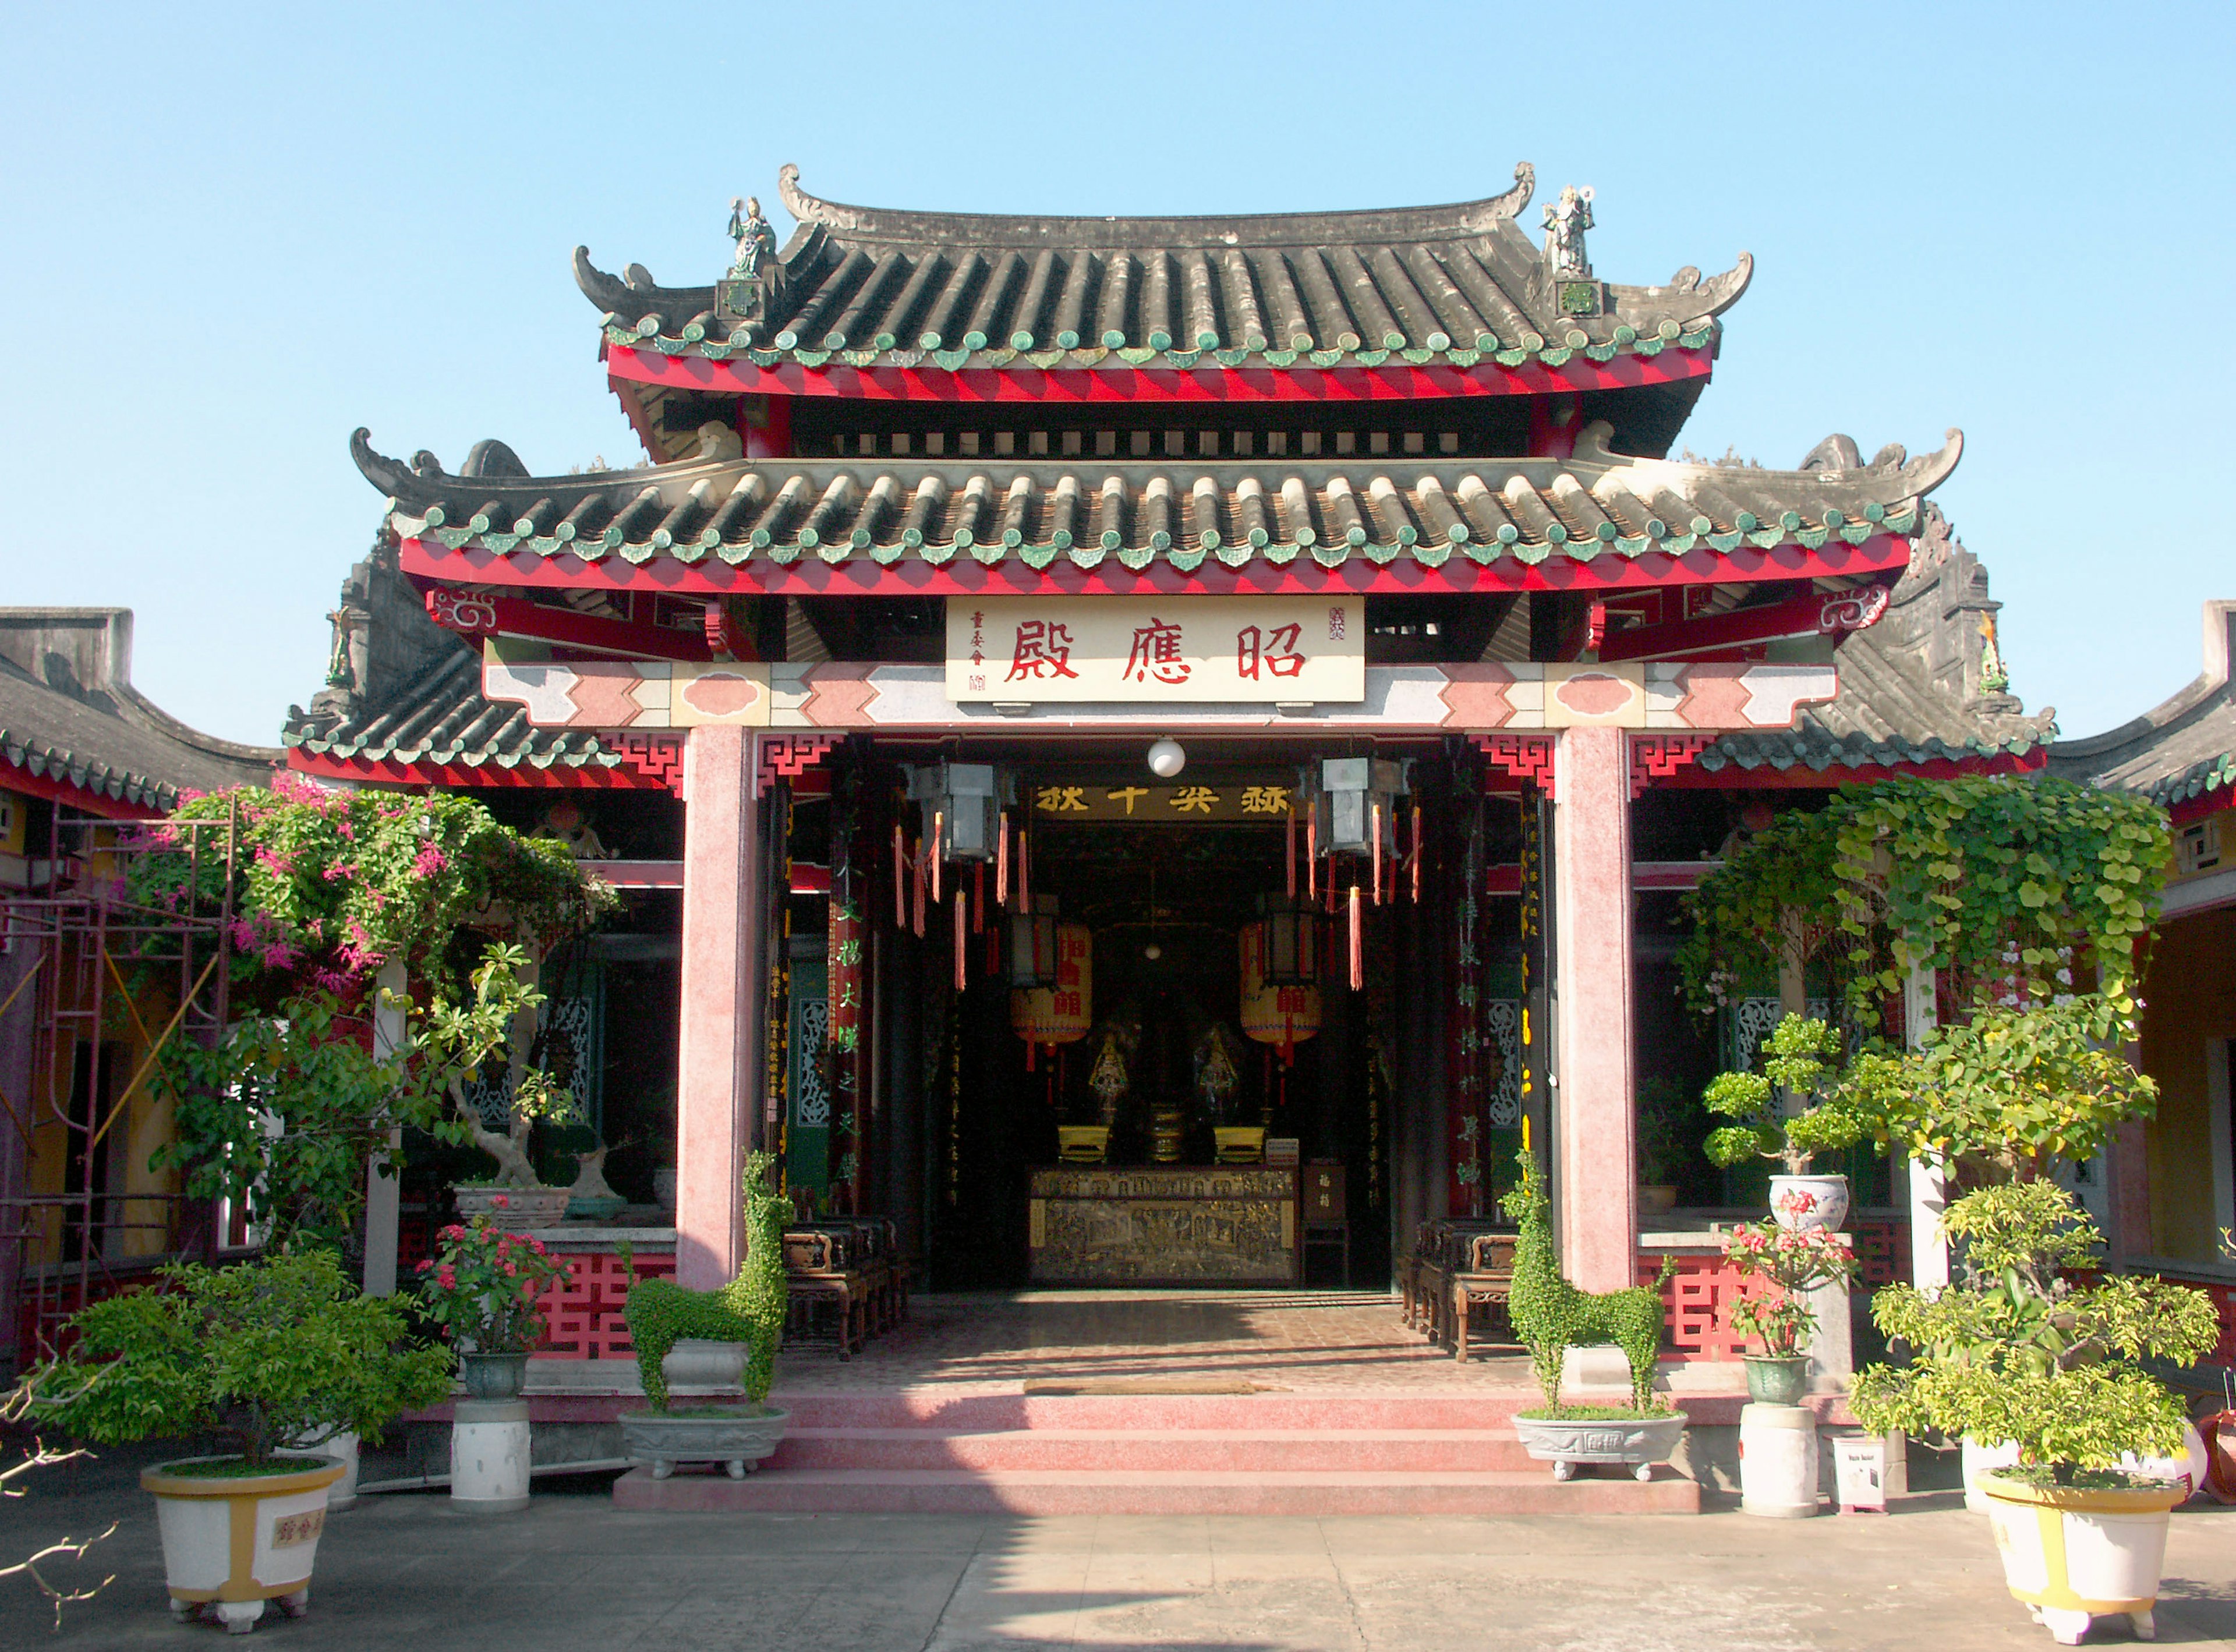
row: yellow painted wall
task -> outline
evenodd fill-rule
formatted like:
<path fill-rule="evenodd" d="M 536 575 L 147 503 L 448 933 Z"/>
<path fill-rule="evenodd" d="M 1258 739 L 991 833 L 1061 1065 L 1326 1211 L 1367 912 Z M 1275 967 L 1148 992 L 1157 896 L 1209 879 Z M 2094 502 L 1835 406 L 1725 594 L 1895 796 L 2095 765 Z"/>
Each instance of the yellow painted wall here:
<path fill-rule="evenodd" d="M 2146 1128 L 2154 1254 L 2172 1260 L 2202 1262 L 2218 1259 L 2207 1050 L 2212 1042 L 2236 1037 L 2236 910 L 2223 910 L 2174 919 L 2160 928 L 2144 984 L 2145 1006 L 2141 1043 L 2141 1067 L 2160 1084 L 2159 1116 Z M 2231 848 L 2236 851 L 2236 831 L 2231 831 Z"/>

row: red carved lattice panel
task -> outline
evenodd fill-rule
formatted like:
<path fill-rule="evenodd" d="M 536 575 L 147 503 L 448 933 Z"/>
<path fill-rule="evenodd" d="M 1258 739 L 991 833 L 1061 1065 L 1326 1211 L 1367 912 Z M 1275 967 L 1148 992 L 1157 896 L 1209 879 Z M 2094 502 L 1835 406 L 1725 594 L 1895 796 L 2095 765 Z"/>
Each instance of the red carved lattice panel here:
<path fill-rule="evenodd" d="M 662 787 L 679 798 L 682 796 L 684 743 L 681 735 L 623 733 L 602 734 L 602 741 L 623 759 L 628 767 L 651 782 Z"/>
<path fill-rule="evenodd" d="M 1746 1353 L 1746 1339 L 1726 1328 L 1723 1319 L 1729 1305 L 1744 1295 L 1761 1293 L 1762 1287 L 1744 1278 L 1720 1254 L 1678 1256 L 1678 1271 L 1662 1291 L 1668 1340 L 1663 1357 L 1676 1362 L 1736 1361 Z M 1659 1277 L 1662 1257 L 1648 1254 L 1637 1258 L 1638 1282 L 1650 1287 Z"/>
<path fill-rule="evenodd" d="M 759 749 L 762 783 L 766 786 L 780 779 L 796 779 L 821 761 L 840 737 L 835 734 L 794 734 L 762 735 Z"/>
<path fill-rule="evenodd" d="M 1556 796 L 1555 738 L 1552 734 L 1494 733 L 1475 736 L 1475 742 L 1494 767 L 1510 775 L 1538 785 L 1549 797 Z"/>
<path fill-rule="evenodd" d="M 1656 780 L 1670 778 L 1679 768 L 1690 765 L 1720 737 L 1713 733 L 1634 734 L 1630 742 L 1630 795 L 1635 800 Z"/>
<path fill-rule="evenodd" d="M 568 1274 L 548 1287 L 538 1304 L 546 1326 L 546 1340 L 534 1358 L 591 1359 L 634 1358 L 634 1348 L 622 1317 L 628 1290 L 635 1279 L 673 1276 L 676 1267 L 673 1253 L 636 1253 L 633 1275 L 616 1254 L 578 1254 L 567 1256 Z"/>
<path fill-rule="evenodd" d="M 1910 1268 L 1907 1222 L 1893 1221 L 1857 1221 L 1849 1223 L 1859 1266 L 1859 1286 L 1870 1291 L 1909 1279 Z"/>

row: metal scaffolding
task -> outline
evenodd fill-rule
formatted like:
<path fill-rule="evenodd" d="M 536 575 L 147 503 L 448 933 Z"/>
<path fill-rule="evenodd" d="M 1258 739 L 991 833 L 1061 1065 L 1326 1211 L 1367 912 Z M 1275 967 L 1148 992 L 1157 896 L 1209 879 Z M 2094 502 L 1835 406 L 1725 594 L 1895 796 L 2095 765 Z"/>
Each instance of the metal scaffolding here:
<path fill-rule="evenodd" d="M 157 1100 L 161 1053 L 184 1040 L 214 1047 L 227 1028 L 236 853 L 240 833 L 237 813 L 210 821 L 115 821 L 56 806 L 44 859 L 27 862 L 34 887 L 0 901 L 0 1371 L 20 1367 L 50 1350 L 60 1325 L 86 1304 L 144 1281 L 165 1261 L 210 1258 L 222 1241 L 214 1202 L 128 1185 L 126 1159 L 136 1121 Z M 132 872 L 155 853 L 182 858 L 184 883 L 173 892 L 151 892 Z"/>

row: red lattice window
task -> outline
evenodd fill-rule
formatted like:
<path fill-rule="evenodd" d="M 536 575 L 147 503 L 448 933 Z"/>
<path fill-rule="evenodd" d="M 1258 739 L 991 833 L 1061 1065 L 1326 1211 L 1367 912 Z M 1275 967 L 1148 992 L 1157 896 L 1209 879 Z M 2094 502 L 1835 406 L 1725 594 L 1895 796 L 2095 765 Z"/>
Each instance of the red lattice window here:
<path fill-rule="evenodd" d="M 673 1253 L 636 1253 L 633 1274 L 615 1254 L 592 1253 L 567 1255 L 568 1274 L 547 1288 L 538 1305 L 546 1325 L 546 1340 L 534 1358 L 589 1359 L 634 1358 L 634 1349 L 622 1316 L 628 1291 L 635 1279 L 673 1276 L 676 1267 Z"/>
<path fill-rule="evenodd" d="M 1850 1223 L 1859 1267 L 1859 1285 L 1867 1291 L 1908 1280 L 1910 1274 L 1908 1222 L 1896 1220 L 1874 1221 L 1857 1220 Z"/>

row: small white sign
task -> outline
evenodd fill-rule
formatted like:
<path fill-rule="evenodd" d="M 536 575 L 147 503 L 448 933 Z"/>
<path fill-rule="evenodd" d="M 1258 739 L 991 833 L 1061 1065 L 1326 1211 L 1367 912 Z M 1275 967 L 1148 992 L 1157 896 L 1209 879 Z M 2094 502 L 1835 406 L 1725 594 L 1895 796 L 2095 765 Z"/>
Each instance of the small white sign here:
<path fill-rule="evenodd" d="M 1365 700 L 1365 603 L 1358 596 L 1253 596 L 976 598 L 949 597 L 946 688 L 953 701 L 1233 702 L 1357 703 Z"/>

